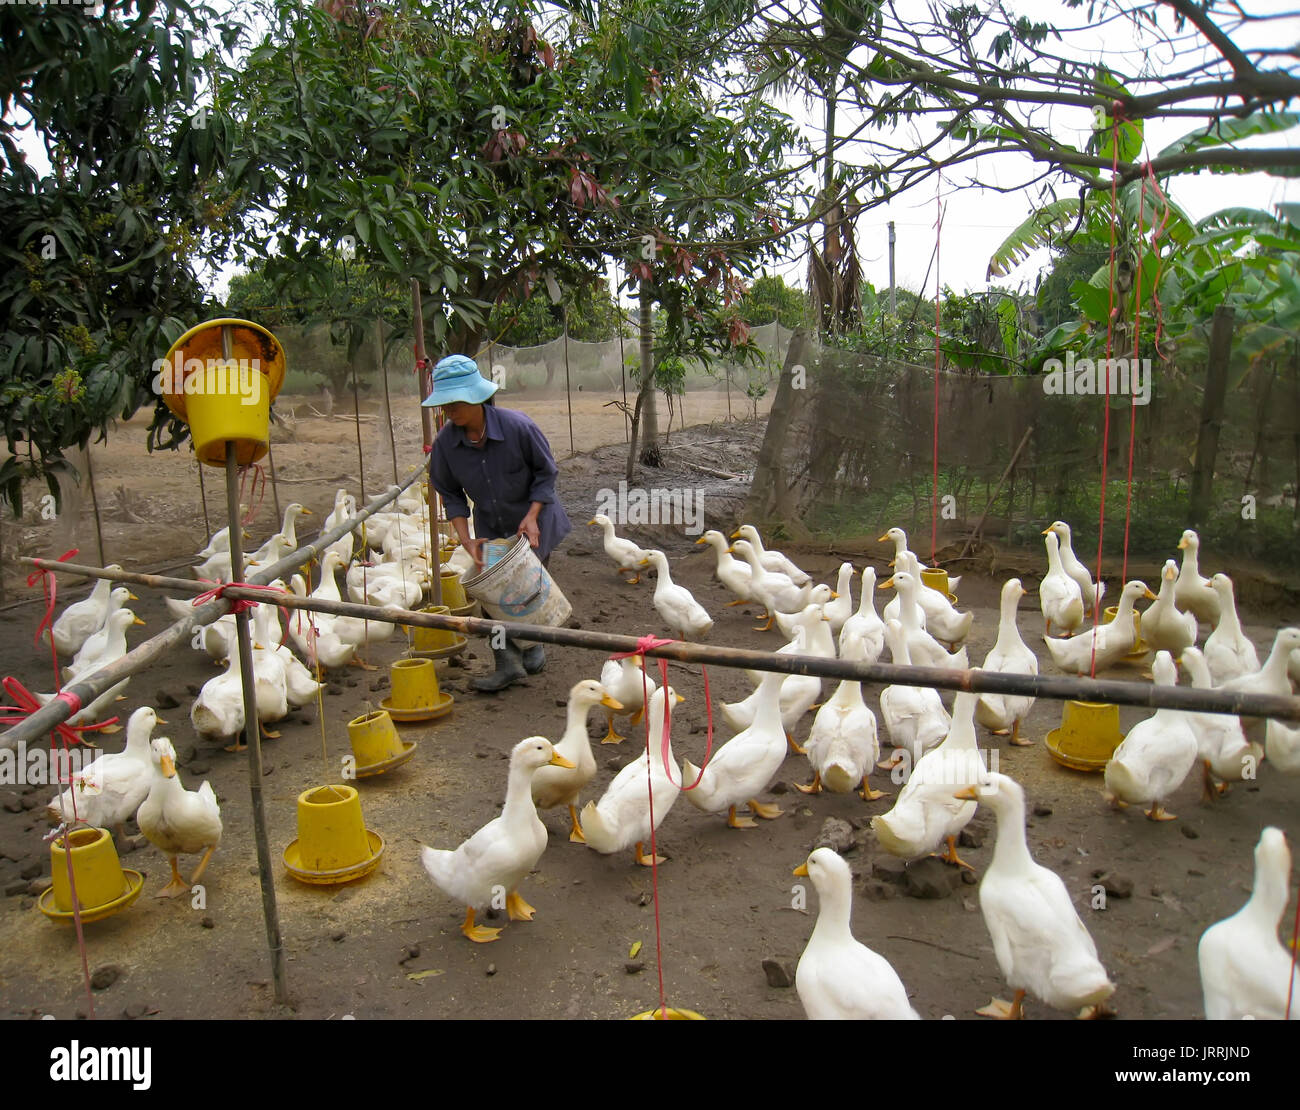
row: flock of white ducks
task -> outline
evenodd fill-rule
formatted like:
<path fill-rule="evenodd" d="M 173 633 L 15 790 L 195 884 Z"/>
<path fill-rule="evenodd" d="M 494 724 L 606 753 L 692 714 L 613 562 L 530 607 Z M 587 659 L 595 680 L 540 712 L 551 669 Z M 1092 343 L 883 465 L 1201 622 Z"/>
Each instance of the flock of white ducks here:
<path fill-rule="evenodd" d="M 572 840 L 607 855 L 628 850 L 642 866 L 668 861 L 647 854 L 648 843 L 684 791 L 689 804 L 742 830 L 782 812 L 757 800 L 777 776 L 803 715 L 816 709 L 805 749 L 812 777 L 804 793 L 857 791 L 866 801 L 886 796 L 868 784 L 871 773 L 908 761 L 911 770 L 891 808 L 870 822 L 881 847 L 907 861 L 936 852 L 960 867 L 956 839 L 980 803 L 994 810 L 998 832 L 994 856 L 980 883 L 980 900 L 1000 970 L 1015 999 L 985 1008 L 991 1015 L 1019 1017 L 1027 994 L 1057 1009 L 1100 1009 L 1115 989 L 1059 878 L 1028 855 L 1023 789 L 1012 779 L 988 770 L 975 738 L 977 724 L 1019 743 L 1032 696 L 957 694 L 951 717 L 932 688 L 892 685 L 881 690 L 879 708 L 894 755 L 882 763 L 877 719 L 858 682 L 843 681 L 820 707 L 821 679 L 763 672 L 751 697 L 722 709 L 736 732 L 701 769 L 671 754 L 671 714 L 681 699 L 671 687 L 658 688 L 635 659 L 622 659 L 571 689 L 564 733 L 556 743 L 532 736 L 514 746 L 503 812 L 453 851 L 421 850 L 422 863 L 435 884 L 467 907 L 463 933 L 481 943 L 499 935 L 474 920 L 504 889 L 509 920 L 531 920 L 534 912 L 517 888 L 545 850 L 547 835 L 536 809 L 566 807 Z M 1196 533 L 1183 533 L 1181 569 L 1167 562 L 1157 597 L 1139 580 L 1123 584 L 1116 619 L 1076 636 L 1106 591 L 1074 554 L 1069 526 L 1059 520 L 1044 530 L 1048 569 L 1040 593 L 1049 656 L 1060 670 L 1084 675 L 1130 656 L 1136 643 L 1133 608 L 1143 596 L 1156 602 L 1143 616 L 1144 639 L 1157 649 L 1151 672 L 1156 684 L 1174 684 L 1180 661 L 1194 686 L 1286 694 L 1300 662 L 1300 629 L 1281 629 L 1263 666 L 1240 626 L 1228 576 L 1200 577 Z M 876 662 L 888 646 L 894 663 L 964 668 L 972 617 L 920 580 L 921 565 L 897 527 L 882 536 L 895 544 L 893 599 L 882 620 L 875 607 L 876 571 L 864 567 L 860 603 L 853 607 L 853 564 L 840 564 L 835 589 L 817 583 L 745 524 L 728 541 L 717 531 L 699 538 L 713 549 L 717 578 L 738 603 L 765 607 L 764 631 L 779 621 L 789 640 L 782 651 Z M 1164 804 L 1200 761 L 1207 795 L 1214 796 L 1263 760 L 1290 774 L 1300 772 L 1300 730 L 1284 723 L 1161 710 L 1132 728 L 1106 769 L 1106 786 L 1117 803 L 1143 804 L 1153 819 L 1172 819 Z M 187 890 L 175 858 L 203 852 L 192 884 L 221 840 L 220 814 L 210 786 L 186 792 L 176 776 L 174 750 L 165 738 L 152 739 L 155 711 L 144 708 L 132 716 L 124 752 L 99 757 L 76 787 L 51 800 L 49 816 L 63 821 L 74 799 L 82 817 L 117 827 L 134 813 L 142 830 L 172 861 L 168 894 Z M 1200 948 L 1201 971 L 1208 1016 L 1274 1016 L 1289 983 L 1276 930 L 1286 900 L 1289 853 L 1279 830 L 1266 829 L 1256 852 L 1255 892 L 1241 913 L 1207 930 Z M 848 865 L 831 851 L 819 848 L 796 873 L 809 875 L 820 899 L 819 917 L 795 979 L 810 1017 L 917 1017 L 889 963 L 851 936 Z M 257 611 L 255 670 L 267 687 L 267 719 L 315 695 L 317 678 L 280 640 L 286 635 L 317 665 L 343 666 L 376 623 L 314 615 L 310 624 L 297 612 L 283 633 L 272 605 Z M 427 516 L 413 495 L 390 514 L 376 514 L 358 537 L 378 555 L 377 565 L 345 573 L 348 595 L 398 605 L 415 603 L 428 581 Z M 671 580 L 666 555 L 617 536 L 609 518 L 597 517 L 606 553 L 633 585 L 646 565 L 656 569 L 654 609 L 678 639 L 705 638 L 714 621 L 688 590 Z M 96 633 L 89 656 L 73 660 L 76 675 L 121 655 L 130 599 L 99 582 L 88 601 L 69 608 L 51 630 L 59 649 L 74 654 Z M 605 742 L 617 742 L 613 714 L 645 715 L 649 747 L 619 772 L 600 798 L 578 806 L 596 771 L 585 719 L 599 705 L 609 714 Z M 204 634 L 202 647 L 227 667 L 197 698 L 191 718 L 202 735 L 230 736 L 243 727 L 233 636 Z M 1016 627 L 1021 581 L 1003 584 L 997 641 L 983 662 L 989 672 L 1036 675 L 1039 661 Z M 338 600 L 337 578 L 353 552 L 332 544 L 313 595 Z M 275 562 L 305 510 L 297 504 L 256 556 Z M 229 541 L 218 535 L 201 554 L 200 577 L 224 554 L 229 575 Z M 355 509 L 340 490 L 332 520 Z M 1202 622 L 1213 625 L 1202 652 L 1195 648 Z M 289 588 L 304 596 L 311 584 L 297 576 Z"/>

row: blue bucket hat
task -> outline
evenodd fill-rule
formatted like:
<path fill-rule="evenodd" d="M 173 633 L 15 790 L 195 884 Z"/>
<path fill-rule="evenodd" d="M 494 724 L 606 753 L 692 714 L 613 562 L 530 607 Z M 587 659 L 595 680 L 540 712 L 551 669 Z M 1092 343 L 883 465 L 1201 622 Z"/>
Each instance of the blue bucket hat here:
<path fill-rule="evenodd" d="M 435 407 L 457 402 L 481 404 L 497 392 L 498 386 L 482 376 L 475 362 L 466 355 L 449 355 L 437 363 L 432 373 L 432 392 L 422 403 L 422 407 Z"/>

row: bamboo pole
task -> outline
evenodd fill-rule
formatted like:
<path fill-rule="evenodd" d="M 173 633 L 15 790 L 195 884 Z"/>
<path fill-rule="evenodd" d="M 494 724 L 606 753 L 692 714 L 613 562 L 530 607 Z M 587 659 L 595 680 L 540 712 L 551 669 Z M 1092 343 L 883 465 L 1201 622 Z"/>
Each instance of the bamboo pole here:
<path fill-rule="evenodd" d="M 1144 682 L 998 673 L 975 668 L 965 670 L 867 663 L 673 641 L 646 651 L 647 657 L 827 678 L 986 693 L 1101 702 L 1131 706 L 1266 717 L 1300 722 L 1300 697 L 1227 692 L 1223 690 L 1156 686 Z M 267 601 L 292 609 L 452 631 L 471 636 L 491 636 L 500 628 L 512 639 L 577 647 L 609 653 L 638 651 L 638 638 L 631 636 L 432 613 L 278 594 L 272 597 L 254 588 L 229 586 L 224 595 L 237 600 Z M 198 594 L 208 585 L 188 580 L 23 557 L 20 562 L 37 568 Z M 0 735 L 2 747 L 11 733 Z"/>
<path fill-rule="evenodd" d="M 432 371 L 428 365 L 423 324 L 421 295 L 418 281 L 413 278 L 411 284 L 414 331 L 414 351 L 420 376 L 420 398 L 424 454 L 431 457 L 436 432 L 433 409 L 422 404 L 432 393 Z M 441 576 L 441 548 L 442 540 L 439 523 L 440 511 L 439 497 L 434 489 L 430 474 L 426 497 L 430 543 L 431 588 L 430 595 L 431 605 L 442 605 Z M 492 356 L 489 352 L 489 370 Z"/>
<path fill-rule="evenodd" d="M 107 563 L 103 539 L 101 519 L 94 479 L 90 447 L 88 443 L 84 450 L 88 482 L 91 494 L 99 558 L 101 563 Z"/>
<path fill-rule="evenodd" d="M 201 499 L 201 503 L 206 535 L 205 546 L 211 543 L 212 537 L 212 531 L 209 520 L 204 481 L 203 480 L 203 464 L 196 457 L 195 460 L 198 471 Z"/>
<path fill-rule="evenodd" d="M 257 709 L 249 614 L 245 608 L 235 613 L 249 768 L 249 783 L 254 836 L 268 945 L 270 951 L 275 998 L 279 1004 L 288 1004 L 283 942 L 279 921 L 262 787 L 263 771 L 260 724 Z M 225 475 L 232 575 L 243 572 L 242 530 L 240 526 L 238 462 L 235 441 L 227 440 L 225 444 Z M 223 326 L 223 358 L 230 360 L 229 328 Z"/>
<path fill-rule="evenodd" d="M 65 687 L 63 692 L 79 699 L 82 705 L 88 705 L 115 684 L 139 672 L 174 648 L 185 647 L 195 627 L 211 623 L 231 609 L 231 601 L 223 596 L 196 607 L 194 613 L 182 618 L 159 634 L 136 646 L 113 664 L 82 680 Z M 259 571 L 248 580 L 251 585 L 264 585 L 296 569 L 310 559 L 319 557 L 328 546 L 393 500 L 421 476 L 422 470 L 418 467 L 400 485 L 373 500 L 352 517 L 320 535 L 312 543 L 286 555 L 276 563 Z M 76 712 L 70 701 L 55 699 L 0 735 L 0 748 L 16 748 L 17 744 L 44 736 Z M 80 573 L 86 577 L 110 577 L 99 568 L 83 568 Z M 199 584 L 208 589 L 212 586 L 177 579 L 189 589 Z"/>
<path fill-rule="evenodd" d="M 276 525 L 277 531 L 283 519 L 283 515 L 278 497 L 278 486 L 272 448 L 268 440 L 267 453 L 273 496 L 273 501 L 277 524 Z"/>

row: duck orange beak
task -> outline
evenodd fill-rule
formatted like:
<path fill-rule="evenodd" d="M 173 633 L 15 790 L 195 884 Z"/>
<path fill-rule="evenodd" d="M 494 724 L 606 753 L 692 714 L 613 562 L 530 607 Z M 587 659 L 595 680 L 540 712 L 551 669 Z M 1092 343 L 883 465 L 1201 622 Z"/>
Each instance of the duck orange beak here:
<path fill-rule="evenodd" d="M 164 755 L 160 761 L 161 770 L 166 778 L 170 778 L 176 776 L 176 770 L 174 760 L 169 756 Z"/>
<path fill-rule="evenodd" d="M 558 752 L 554 752 L 549 762 L 550 765 L 568 769 L 575 769 L 576 765 L 564 757 L 558 754 Z"/>
<path fill-rule="evenodd" d="M 879 536 L 876 542 L 885 542 L 890 540 L 892 538 L 886 533 Z"/>
<path fill-rule="evenodd" d="M 883 582 L 878 584 L 877 588 L 882 590 L 894 588 L 894 579 L 892 576 Z"/>
<path fill-rule="evenodd" d="M 808 877 L 809 874 L 806 861 L 792 872 L 793 876 Z"/>
<path fill-rule="evenodd" d="M 617 711 L 624 708 L 622 703 L 616 700 L 609 695 L 605 695 L 602 699 L 600 704 L 606 707 Z"/>
<path fill-rule="evenodd" d="M 956 799 L 962 800 L 979 801 L 975 786 L 969 786 L 958 792 L 952 796 Z"/>
<path fill-rule="evenodd" d="M 1146 599 L 1155 600 L 1157 599 L 1157 595 L 1148 588 L 1144 589 L 1144 596 Z"/>

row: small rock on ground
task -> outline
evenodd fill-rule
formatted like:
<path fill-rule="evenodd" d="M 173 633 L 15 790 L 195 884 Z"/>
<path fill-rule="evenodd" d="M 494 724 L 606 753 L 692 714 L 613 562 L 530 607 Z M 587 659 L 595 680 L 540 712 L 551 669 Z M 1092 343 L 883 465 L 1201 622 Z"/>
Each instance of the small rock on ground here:
<path fill-rule="evenodd" d="M 789 963 L 773 957 L 763 958 L 762 965 L 769 986 L 776 988 L 788 988 L 794 985 L 794 975 Z"/>
<path fill-rule="evenodd" d="M 949 897 L 961 882 L 960 873 L 962 869 L 949 865 L 931 856 L 917 861 L 906 869 L 902 878 L 901 885 L 904 893 L 911 897 L 927 900 Z"/>
<path fill-rule="evenodd" d="M 856 844 L 854 830 L 848 822 L 838 818 L 830 817 L 825 820 L 820 831 L 812 843 L 812 851 L 825 846 L 841 854 Z"/>
<path fill-rule="evenodd" d="M 90 982 L 92 989 L 99 991 L 106 990 L 116 982 L 120 975 L 120 968 L 115 965 L 105 965 L 95 969 L 92 973 Z"/>

